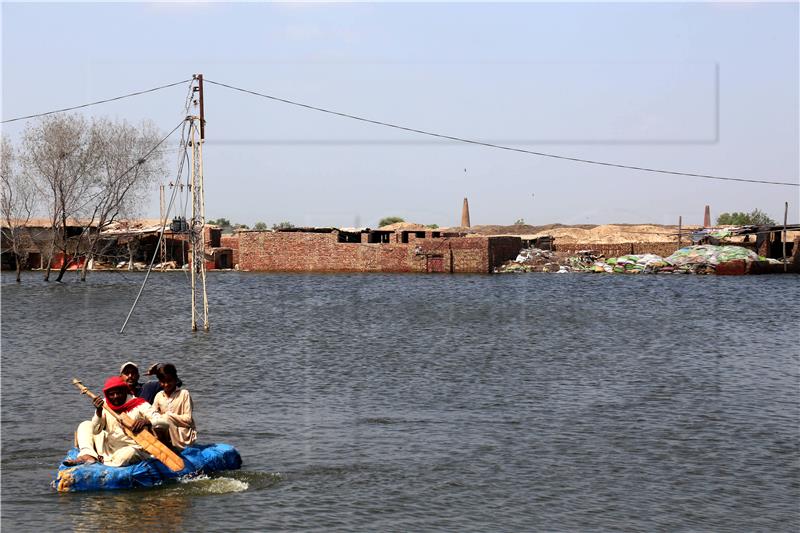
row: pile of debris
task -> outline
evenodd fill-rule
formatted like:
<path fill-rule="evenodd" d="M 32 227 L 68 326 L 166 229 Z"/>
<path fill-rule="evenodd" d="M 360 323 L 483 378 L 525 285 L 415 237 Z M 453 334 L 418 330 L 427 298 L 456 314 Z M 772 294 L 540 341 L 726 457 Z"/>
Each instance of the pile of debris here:
<path fill-rule="evenodd" d="M 495 269 L 495 273 L 522 272 L 586 272 L 635 274 L 646 273 L 677 273 L 710 274 L 720 273 L 733 274 L 743 274 L 749 271 L 751 265 L 756 262 L 775 264 L 782 264 L 778 260 L 761 257 L 748 248 L 733 246 L 698 245 L 682 248 L 666 258 L 653 254 L 627 255 L 605 259 L 591 250 L 581 251 L 574 255 L 531 248 L 522 250 L 516 259 L 508 262 Z"/>
<path fill-rule="evenodd" d="M 680 249 L 664 260 L 672 266 L 674 271 L 682 273 L 713 274 L 723 265 L 739 264 L 744 273 L 753 262 L 765 262 L 775 264 L 781 263 L 780 261 L 759 256 L 750 249 L 738 246 L 728 245 L 721 246 L 711 245 L 698 245 Z"/>
<path fill-rule="evenodd" d="M 565 273 L 575 271 L 583 271 L 589 268 L 600 257 L 594 251 L 579 251 L 576 255 L 565 252 L 557 252 L 533 247 L 521 250 L 516 259 L 507 262 L 495 269 L 496 273 L 546 272 Z"/>

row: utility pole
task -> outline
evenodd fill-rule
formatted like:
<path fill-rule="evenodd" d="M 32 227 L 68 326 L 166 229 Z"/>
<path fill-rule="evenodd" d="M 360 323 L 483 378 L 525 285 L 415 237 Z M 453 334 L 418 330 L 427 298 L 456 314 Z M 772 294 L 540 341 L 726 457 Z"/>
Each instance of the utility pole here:
<path fill-rule="evenodd" d="M 208 304 L 206 288 L 205 239 L 205 217 L 202 148 L 204 141 L 204 130 L 205 124 L 203 94 L 203 74 L 194 74 L 193 79 L 193 102 L 200 115 L 191 115 L 186 119 L 190 121 L 190 144 L 192 148 L 191 186 L 192 206 L 190 227 L 191 255 L 192 321 L 192 331 L 197 331 L 198 311 L 198 300 L 202 297 L 202 318 L 204 331 L 209 331 L 208 310 Z M 198 290 L 197 281 L 199 275 L 201 286 Z M 195 92 L 198 98 L 194 98 Z"/>
<path fill-rule="evenodd" d="M 162 229 L 162 233 L 164 233 L 166 225 L 165 216 L 165 188 L 162 183 L 160 186 L 160 222 Z M 166 261 L 166 237 L 162 234 L 161 238 L 160 253 L 161 272 L 165 271 L 166 267 L 165 265 Z"/>

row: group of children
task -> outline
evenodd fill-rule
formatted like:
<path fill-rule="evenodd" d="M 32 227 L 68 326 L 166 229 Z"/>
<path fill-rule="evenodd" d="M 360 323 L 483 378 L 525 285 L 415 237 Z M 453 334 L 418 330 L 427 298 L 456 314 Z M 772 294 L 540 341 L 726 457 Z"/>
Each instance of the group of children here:
<path fill-rule="evenodd" d="M 117 414 L 125 413 L 133 422 L 129 429 L 136 433 L 149 427 L 161 441 L 177 451 L 193 444 L 198 439 L 193 414 L 192 400 L 188 390 L 182 388 L 182 383 L 173 364 L 156 364 L 151 366 L 146 375 L 156 375 L 157 380 L 140 385 L 138 366 L 130 361 L 122 365 L 119 376 L 108 377 L 103 388 L 103 397 L 98 396 L 94 401 L 95 413 L 91 421 L 84 421 L 79 425 L 75 435 L 76 444 L 79 449 L 78 456 L 67 464 L 102 462 L 109 466 L 122 466 L 145 460 L 149 455 L 126 433 L 116 417 L 109 415 L 103 408 L 104 403 Z"/>

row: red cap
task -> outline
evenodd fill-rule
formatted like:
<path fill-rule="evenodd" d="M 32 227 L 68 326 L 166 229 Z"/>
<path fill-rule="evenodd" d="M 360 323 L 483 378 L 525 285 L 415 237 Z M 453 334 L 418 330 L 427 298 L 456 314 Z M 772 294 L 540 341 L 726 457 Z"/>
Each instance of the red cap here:
<path fill-rule="evenodd" d="M 109 390 L 116 388 L 124 388 L 128 389 L 128 384 L 124 379 L 119 376 L 112 376 L 106 380 L 105 384 L 103 388 L 103 392 L 105 393 Z"/>

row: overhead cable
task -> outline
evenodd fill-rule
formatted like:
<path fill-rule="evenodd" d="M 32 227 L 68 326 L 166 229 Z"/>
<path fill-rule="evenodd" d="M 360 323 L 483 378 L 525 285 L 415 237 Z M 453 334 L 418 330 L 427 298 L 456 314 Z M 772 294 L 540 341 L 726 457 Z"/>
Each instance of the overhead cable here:
<path fill-rule="evenodd" d="M 167 220 L 175 198 L 178 186 L 176 181 L 176 187 L 174 187 L 164 218 L 161 222 L 161 229 L 159 233 L 159 238 L 154 251 L 153 257 L 150 262 L 145 277 L 129 312 L 119 331 L 120 334 L 123 333 L 129 321 L 142 294 L 154 265 L 155 259 L 158 254 L 164 235 Z M 187 122 L 184 118 L 177 126 L 140 160 L 141 162 L 154 151 L 161 144 L 184 124 Z M 183 162 L 186 158 L 181 156 L 181 161 L 179 165 L 177 181 L 179 181 L 183 170 Z M 184 150 L 184 156 L 187 144 L 182 133 L 181 146 Z"/>
<path fill-rule="evenodd" d="M 567 156 L 545 152 L 541 152 L 501 145 L 432 132 L 371 119 L 306 104 L 214 81 L 209 79 L 204 79 L 209 83 L 237 91 L 296 106 L 333 115 L 373 124 L 428 136 L 497 149 L 562 160 L 595 165 L 664 174 L 708 179 L 800 187 L 800 183 L 720 176 L 645 167 Z"/>
<path fill-rule="evenodd" d="M 40 117 L 63 112 L 84 108 L 95 105 L 106 103 L 144 94 L 186 83 L 193 80 L 188 79 L 177 82 L 145 90 L 127 94 L 103 100 L 88 103 L 80 105 L 41 113 L 4 120 L 0 121 L 0 123 L 7 123 L 34 118 Z"/>

